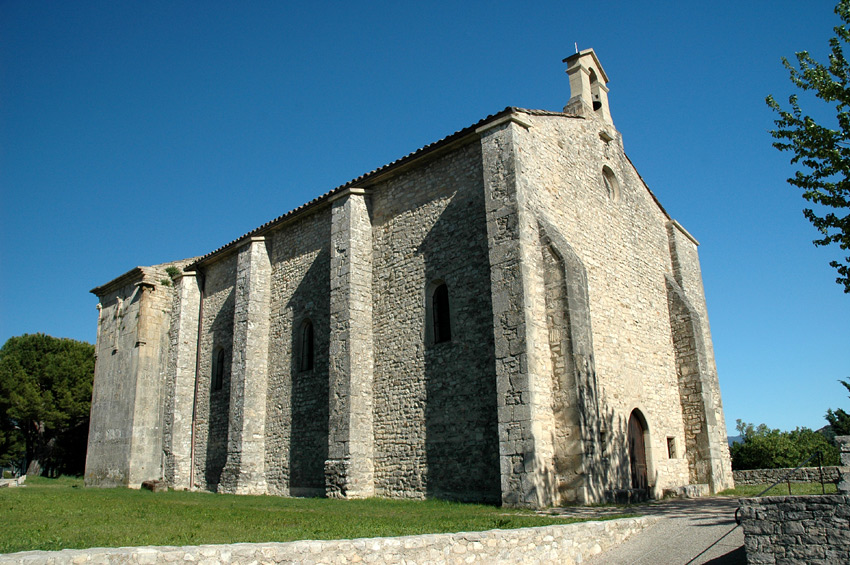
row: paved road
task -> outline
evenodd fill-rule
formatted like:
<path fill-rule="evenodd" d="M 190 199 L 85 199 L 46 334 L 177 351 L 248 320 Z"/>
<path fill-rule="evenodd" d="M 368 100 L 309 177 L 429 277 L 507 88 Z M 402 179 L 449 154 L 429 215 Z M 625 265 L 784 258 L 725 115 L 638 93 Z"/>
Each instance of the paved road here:
<path fill-rule="evenodd" d="M 622 544 L 587 561 L 588 565 L 746 565 L 746 558 L 743 547 L 744 537 L 741 528 L 735 528 L 734 514 L 738 505 L 737 498 L 718 497 L 673 500 L 636 505 L 625 508 L 611 507 L 558 509 L 559 514 L 580 516 L 609 514 L 619 512 L 657 515 L 663 518 L 659 522 Z"/>

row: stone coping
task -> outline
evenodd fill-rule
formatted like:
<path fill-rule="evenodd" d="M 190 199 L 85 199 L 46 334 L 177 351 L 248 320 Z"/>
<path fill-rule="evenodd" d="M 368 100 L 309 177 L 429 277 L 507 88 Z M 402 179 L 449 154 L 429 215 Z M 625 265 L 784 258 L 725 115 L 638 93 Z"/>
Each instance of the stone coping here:
<path fill-rule="evenodd" d="M 824 482 L 831 483 L 836 483 L 840 480 L 841 466 L 823 466 L 822 468 L 814 467 L 802 467 L 797 469 L 789 468 L 734 470 L 733 475 L 735 484 L 769 484 L 781 480 L 787 480 L 793 483 L 801 482 L 803 483 L 820 482 L 822 469 Z"/>
<path fill-rule="evenodd" d="M 318 541 L 307 540 L 282 543 L 242 543 L 222 545 L 96 548 L 82 550 L 34 551 L 0 555 L 0 564 L 33 565 L 68 565 L 116 563 L 137 564 L 193 563 L 204 565 L 219 563 L 331 564 L 366 563 L 387 564 L 404 563 L 421 565 L 443 563 L 522 563 L 526 564 L 559 563 L 572 564 L 581 562 L 622 542 L 657 522 L 660 518 L 653 516 L 517 529 L 406 536 L 400 537 Z"/>

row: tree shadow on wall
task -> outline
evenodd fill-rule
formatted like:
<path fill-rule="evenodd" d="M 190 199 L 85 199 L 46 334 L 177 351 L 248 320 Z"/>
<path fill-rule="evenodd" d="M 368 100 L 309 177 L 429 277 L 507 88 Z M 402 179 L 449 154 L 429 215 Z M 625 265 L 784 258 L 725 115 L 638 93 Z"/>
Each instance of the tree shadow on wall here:
<path fill-rule="evenodd" d="M 586 467 L 585 472 L 592 478 L 588 482 L 592 499 L 602 502 L 614 502 L 623 496 L 623 491 L 628 491 L 631 487 L 630 463 L 628 449 L 627 420 L 623 415 L 618 415 L 612 408 L 602 406 L 599 411 L 598 416 L 599 420 L 595 427 L 599 432 L 599 437 L 593 446 L 593 450 L 586 458 Z"/>

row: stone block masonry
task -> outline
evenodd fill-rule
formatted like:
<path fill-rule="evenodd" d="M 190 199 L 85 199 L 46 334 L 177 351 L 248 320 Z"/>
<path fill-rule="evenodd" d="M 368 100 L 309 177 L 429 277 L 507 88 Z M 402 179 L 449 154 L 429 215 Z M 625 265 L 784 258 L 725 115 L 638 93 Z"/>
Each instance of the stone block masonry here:
<path fill-rule="evenodd" d="M 850 495 L 826 495 L 822 496 L 777 496 L 742 499 L 739 513 L 745 537 L 745 547 L 749 565 L 845 565 L 850 562 Z"/>
<path fill-rule="evenodd" d="M 436 534 L 387 538 L 321 541 L 301 541 L 285 543 L 249 543 L 179 547 L 102 548 L 53 552 L 28 552 L 0 555 L 0 565 L 78 565 L 89 563 L 165 564 L 174 563 L 228 564 L 269 563 L 295 565 L 373 563 L 378 565 L 412 563 L 421 565 L 454 564 L 577 564 L 633 536 L 656 522 L 656 516 L 520 529 L 448 534 Z"/>
<path fill-rule="evenodd" d="M 331 246 L 330 356 L 329 367 L 330 379 L 329 434 L 328 459 L 325 465 L 326 495 L 337 498 L 364 498 L 374 495 L 373 371 L 374 367 L 373 347 L 372 246 L 372 231 L 365 191 L 352 189 L 333 202 Z"/>
<path fill-rule="evenodd" d="M 377 496 L 422 498 L 428 496 L 492 503 L 500 501 L 492 323 L 488 261 L 480 144 L 471 143 L 375 186 L 371 194 L 373 268 L 372 287 L 373 302 L 375 479 Z M 440 341 L 434 338 L 432 293 L 441 284 L 447 289 L 451 340 Z"/>

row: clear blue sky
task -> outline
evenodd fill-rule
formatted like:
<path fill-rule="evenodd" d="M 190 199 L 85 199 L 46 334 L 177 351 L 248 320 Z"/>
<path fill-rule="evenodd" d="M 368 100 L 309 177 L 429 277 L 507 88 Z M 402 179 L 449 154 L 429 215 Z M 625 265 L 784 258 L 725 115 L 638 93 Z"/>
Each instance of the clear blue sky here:
<path fill-rule="evenodd" d="M 838 379 L 850 377 L 850 296 L 843 294 L 828 263 L 840 250 L 813 247 L 814 231 L 802 215 L 803 199 L 784 180 L 793 173 L 787 157 L 771 147 L 772 114 L 763 102 L 768 93 L 785 100 L 792 90 L 779 58 L 804 49 L 824 60 L 835 17 L 832 1 L 716 2 L 386 2 L 0 2 L 0 343 L 17 334 L 40 332 L 94 342 L 96 331 L 96 298 L 87 291 L 133 268 L 205 253 L 318 195 L 510 105 L 560 111 L 570 94 L 561 58 L 593 46 L 610 78 L 610 107 L 629 156 L 669 213 L 698 238 L 727 424 L 739 418 L 780 428 L 821 427 L 827 407 L 850 407 Z"/>

